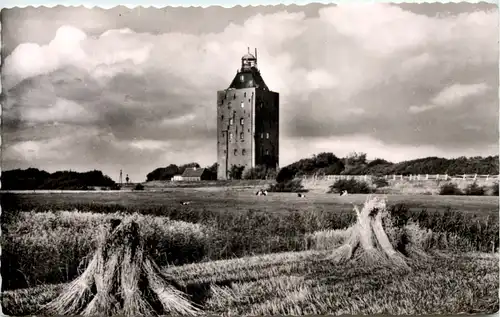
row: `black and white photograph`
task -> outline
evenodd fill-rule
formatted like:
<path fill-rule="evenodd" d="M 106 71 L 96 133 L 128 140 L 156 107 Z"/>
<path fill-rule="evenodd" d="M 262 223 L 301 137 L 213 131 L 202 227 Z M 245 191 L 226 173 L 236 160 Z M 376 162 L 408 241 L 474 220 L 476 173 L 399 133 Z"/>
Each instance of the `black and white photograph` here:
<path fill-rule="evenodd" d="M 494 314 L 499 312 L 499 11 L 496 3 L 350 3 L 208 6 L 78 6 L 34 6 L 2 8 L 0 15 L 1 31 L 1 310 L 7 316 L 204 316 L 421 315 Z"/>

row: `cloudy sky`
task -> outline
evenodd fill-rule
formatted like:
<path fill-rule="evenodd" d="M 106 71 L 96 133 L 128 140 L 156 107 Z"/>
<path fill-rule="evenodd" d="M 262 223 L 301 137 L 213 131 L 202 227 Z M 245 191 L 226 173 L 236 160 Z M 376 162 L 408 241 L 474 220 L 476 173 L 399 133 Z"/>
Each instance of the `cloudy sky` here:
<path fill-rule="evenodd" d="M 342 156 L 353 151 L 366 152 L 370 158 L 379 157 L 394 161 L 430 156 L 454 157 L 498 154 L 498 13 L 495 5 L 461 4 L 399 5 L 367 4 L 328 6 L 317 4 L 307 6 L 182 8 L 154 9 L 118 7 L 110 10 L 60 7 L 12 9 L 2 11 L 2 78 L 3 94 L 2 169 L 37 167 L 51 172 L 62 169 L 82 171 L 98 168 L 116 180 L 120 167 L 135 181 L 143 181 L 147 173 L 158 167 L 195 161 L 206 166 L 216 161 L 216 91 L 227 88 L 240 65 L 240 59 L 249 46 L 258 48 L 259 64 L 263 77 L 270 89 L 280 93 L 281 121 L 280 166 L 321 151 L 330 151 Z"/>

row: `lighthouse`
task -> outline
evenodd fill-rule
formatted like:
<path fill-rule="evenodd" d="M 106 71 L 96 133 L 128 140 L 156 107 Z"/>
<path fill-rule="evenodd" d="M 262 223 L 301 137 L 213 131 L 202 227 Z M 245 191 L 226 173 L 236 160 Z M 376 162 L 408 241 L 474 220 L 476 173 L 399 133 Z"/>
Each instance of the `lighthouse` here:
<path fill-rule="evenodd" d="M 229 172 L 233 166 L 242 166 L 245 170 L 260 166 L 275 169 L 279 167 L 279 94 L 270 90 L 264 81 L 257 64 L 257 49 L 253 55 L 248 48 L 248 53 L 241 57 L 241 66 L 228 88 L 217 92 L 217 143 L 218 179 L 225 180 L 230 178 Z"/>

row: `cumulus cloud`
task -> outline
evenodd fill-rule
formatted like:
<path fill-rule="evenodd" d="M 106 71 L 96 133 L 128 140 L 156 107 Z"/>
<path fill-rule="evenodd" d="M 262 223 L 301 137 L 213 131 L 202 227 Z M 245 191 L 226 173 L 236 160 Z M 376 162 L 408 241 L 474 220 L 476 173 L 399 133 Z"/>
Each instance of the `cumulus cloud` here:
<path fill-rule="evenodd" d="M 480 11 L 442 16 L 416 14 L 393 5 L 375 4 L 350 4 L 320 9 L 316 16 L 300 12 L 280 12 L 256 15 L 226 25 L 215 32 L 158 32 L 153 25 L 147 29 L 129 27 L 96 31 L 97 23 L 89 24 L 69 20 L 42 43 L 37 35 L 30 38 L 23 33 L 26 42 L 19 45 L 6 57 L 2 77 L 6 91 L 4 110 L 4 140 L 9 152 L 7 164 L 18 166 L 32 162 L 44 168 L 56 148 L 67 153 L 68 157 L 51 159 L 51 166 L 67 166 L 72 159 L 76 165 L 92 168 L 97 164 L 111 168 L 115 164 L 126 164 L 137 178 L 158 166 L 195 160 L 208 165 L 216 160 L 216 91 L 228 87 L 248 46 L 258 48 L 258 61 L 263 77 L 270 89 L 280 93 L 281 111 L 281 166 L 320 149 L 336 151 L 353 146 L 355 150 L 388 155 L 387 149 L 403 149 L 412 155 L 423 156 L 433 153 L 448 153 L 496 151 L 498 118 L 498 39 L 497 11 Z M 58 128 L 78 137 L 80 142 L 61 141 Z M 99 12 L 95 21 L 105 21 Z M 37 24 L 27 23 L 34 31 Z M 34 142 L 34 135 L 43 137 Z"/>
<path fill-rule="evenodd" d="M 480 96 L 486 92 L 490 87 L 484 83 L 480 83 L 478 84 L 472 84 L 468 85 L 460 84 L 454 84 L 450 86 L 445 88 L 432 98 L 431 103 L 419 106 L 411 106 L 408 110 L 412 113 L 418 113 L 430 110 L 441 107 L 444 108 L 448 108 L 457 106 L 461 105 L 464 100 L 471 97 Z"/>

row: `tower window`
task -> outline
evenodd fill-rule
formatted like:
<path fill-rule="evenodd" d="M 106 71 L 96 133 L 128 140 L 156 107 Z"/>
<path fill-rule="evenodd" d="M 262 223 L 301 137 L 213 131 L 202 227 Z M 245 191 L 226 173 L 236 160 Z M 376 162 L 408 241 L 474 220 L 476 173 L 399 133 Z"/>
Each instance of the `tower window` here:
<path fill-rule="evenodd" d="M 234 94 L 233 97 L 233 99 L 236 99 L 236 94 Z"/>
<path fill-rule="evenodd" d="M 246 92 L 244 92 L 244 97 L 246 97 Z"/>
<path fill-rule="evenodd" d="M 267 148 L 265 151 L 265 155 L 269 155 L 269 151 Z"/>
<path fill-rule="evenodd" d="M 237 149 L 234 149 L 234 156 L 237 156 Z"/>
<path fill-rule="evenodd" d="M 230 133 L 229 136 L 229 138 L 232 142 L 233 138 L 233 133 Z"/>
<path fill-rule="evenodd" d="M 246 155 L 246 151 L 244 148 L 242 151 L 242 155 Z"/>
<path fill-rule="evenodd" d="M 233 125 L 233 120 L 234 119 L 230 118 L 229 123 L 229 125 Z"/>
<path fill-rule="evenodd" d="M 244 101 L 241 101 L 241 108 L 244 108 Z"/>
<path fill-rule="evenodd" d="M 266 139 L 269 139 L 269 133 L 266 133 Z"/>
<path fill-rule="evenodd" d="M 240 135 L 240 139 L 243 140 L 244 138 L 244 132 L 241 132 Z"/>
<path fill-rule="evenodd" d="M 250 129 L 248 129 L 248 132 L 250 132 Z"/>
<path fill-rule="evenodd" d="M 240 81 L 243 82 L 244 82 L 244 78 L 245 80 L 244 75 L 240 75 Z"/>
<path fill-rule="evenodd" d="M 240 125 L 244 125 L 244 118 L 240 118 Z"/>
<path fill-rule="evenodd" d="M 262 139 L 264 138 L 264 134 L 262 132 L 260 135 L 261 140 Z"/>
<path fill-rule="evenodd" d="M 224 115 L 221 115 L 221 121 L 225 120 L 224 119 Z"/>

